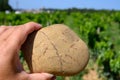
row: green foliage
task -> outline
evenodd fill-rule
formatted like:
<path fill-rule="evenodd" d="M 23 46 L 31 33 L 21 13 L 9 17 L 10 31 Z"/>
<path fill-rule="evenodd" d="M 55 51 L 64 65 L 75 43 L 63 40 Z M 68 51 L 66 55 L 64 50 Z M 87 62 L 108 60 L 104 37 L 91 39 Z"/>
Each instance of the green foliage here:
<path fill-rule="evenodd" d="M 118 57 L 114 58 L 116 59 L 111 59 L 110 62 L 111 71 L 115 72 L 116 73 L 120 74 L 120 51 Z"/>
<path fill-rule="evenodd" d="M 25 23 L 30 21 L 34 21 L 39 23 L 43 25 L 43 26 L 47 26 L 53 24 L 65 24 L 67 25 L 77 33 L 80 38 L 84 40 L 87 44 L 90 50 L 91 58 L 92 59 L 97 62 L 100 67 L 103 67 L 102 72 L 109 80 L 111 79 L 114 80 L 119 80 L 120 78 L 120 11 L 77 11 L 73 12 L 68 10 L 69 11 L 62 11 L 56 10 L 58 11 L 50 12 L 51 13 L 44 12 L 35 14 L 31 13 L 26 13 L 18 14 L 12 13 L 8 14 L 0 13 L 0 25 L 4 25 L 2 24 L 9 25 L 17 25 Z M 73 80 L 80 80 L 82 74 L 80 74 L 76 76 L 71 78 Z M 58 76 L 58 80 L 60 80 L 63 78 L 59 77 Z"/>

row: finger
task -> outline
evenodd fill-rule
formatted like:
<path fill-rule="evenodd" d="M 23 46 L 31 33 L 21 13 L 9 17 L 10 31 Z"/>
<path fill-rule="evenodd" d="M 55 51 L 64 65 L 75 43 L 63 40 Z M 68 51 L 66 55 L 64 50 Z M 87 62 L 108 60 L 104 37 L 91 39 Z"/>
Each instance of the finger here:
<path fill-rule="evenodd" d="M 33 22 L 29 22 L 29 23 L 22 25 L 18 26 L 17 28 L 12 34 L 9 38 L 8 40 L 10 41 L 11 40 L 13 41 L 9 43 L 11 43 L 16 46 L 13 47 L 19 46 L 17 45 L 21 46 L 24 42 L 29 34 L 36 30 L 40 29 L 41 27 L 42 26 L 38 24 Z"/>
<path fill-rule="evenodd" d="M 24 70 L 22 65 L 20 61 L 19 54 L 17 54 L 19 53 L 15 54 L 15 58 L 13 59 L 14 63 L 12 66 L 16 67 L 13 69 L 16 69 L 17 72 L 20 72 Z"/>
<path fill-rule="evenodd" d="M 3 29 L 1 31 L 0 39 L 0 43 L 2 43 L 2 42 L 7 40 L 7 39 L 11 34 L 12 32 L 13 34 L 13 30 L 14 31 L 16 27 L 3 27 Z M 1 26 L 1 28 L 2 28 L 2 27 Z"/>
<path fill-rule="evenodd" d="M 35 30 L 37 30 L 41 28 L 42 26 L 39 24 L 34 22 L 31 22 L 24 24 L 24 26 L 19 26 L 27 29 L 24 31 L 28 34 L 27 35 L 34 31 Z"/>
<path fill-rule="evenodd" d="M 10 55 L 8 56 L 12 59 L 14 57 L 14 53 L 17 53 L 19 50 L 21 46 L 24 42 L 29 34 L 35 30 L 37 30 L 41 28 L 42 27 L 38 24 L 33 22 L 29 22 L 29 23 L 22 25 L 19 26 L 14 29 L 14 30 L 8 38 L 5 43 L 6 46 L 7 44 L 6 49 L 5 50 L 9 51 L 7 55 Z M 10 45 L 7 45 L 8 43 Z"/>
<path fill-rule="evenodd" d="M 28 80 L 55 80 L 55 76 L 51 74 L 45 73 L 35 73 L 33 74 L 29 74 Z"/>

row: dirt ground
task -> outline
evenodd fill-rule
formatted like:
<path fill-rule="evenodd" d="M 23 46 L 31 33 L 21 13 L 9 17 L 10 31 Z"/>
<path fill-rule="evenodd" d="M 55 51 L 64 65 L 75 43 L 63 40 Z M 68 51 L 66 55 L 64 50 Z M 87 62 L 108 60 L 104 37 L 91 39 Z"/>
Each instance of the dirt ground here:
<path fill-rule="evenodd" d="M 101 80 L 103 79 L 99 78 L 99 76 L 97 72 L 97 65 L 92 66 L 94 67 L 88 69 L 88 73 L 83 75 L 82 79 L 85 80 Z M 70 78 L 69 77 L 65 77 L 65 79 L 63 80 L 70 80 Z"/>
<path fill-rule="evenodd" d="M 101 80 L 103 79 L 99 78 L 99 76 L 97 72 L 97 65 L 94 65 L 93 69 L 89 69 L 87 75 L 86 73 L 83 77 L 83 80 Z"/>
<path fill-rule="evenodd" d="M 97 70 L 89 70 L 88 74 L 86 74 L 83 76 L 83 80 L 101 80 L 98 75 L 96 71 Z"/>

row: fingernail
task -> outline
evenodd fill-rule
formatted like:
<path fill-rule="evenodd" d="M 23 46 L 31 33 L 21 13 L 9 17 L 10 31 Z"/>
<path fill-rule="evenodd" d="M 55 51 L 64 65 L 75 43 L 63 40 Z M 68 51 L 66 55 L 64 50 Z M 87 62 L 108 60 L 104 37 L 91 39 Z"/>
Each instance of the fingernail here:
<path fill-rule="evenodd" d="M 43 25 L 39 24 L 38 23 L 39 27 L 43 27 L 41 26 Z"/>
<path fill-rule="evenodd" d="M 45 76 L 46 76 L 51 80 L 56 80 L 52 78 L 54 78 L 54 75 L 53 74 L 45 73 L 40 73 L 43 74 Z"/>
<path fill-rule="evenodd" d="M 56 76 L 54 76 L 50 79 L 52 80 L 56 80 Z"/>

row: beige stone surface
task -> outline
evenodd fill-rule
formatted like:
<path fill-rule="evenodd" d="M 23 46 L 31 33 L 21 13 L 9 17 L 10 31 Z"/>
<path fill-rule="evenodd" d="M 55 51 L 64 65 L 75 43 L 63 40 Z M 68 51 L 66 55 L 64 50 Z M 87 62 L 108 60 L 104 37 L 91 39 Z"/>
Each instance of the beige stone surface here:
<path fill-rule="evenodd" d="M 22 50 L 24 53 L 25 58 L 31 71 L 34 72 L 38 72 L 38 73 L 42 72 L 46 72 L 51 73 L 57 75 L 64 76 L 68 76 L 76 74 L 83 70 L 84 68 L 87 64 L 89 58 L 88 49 L 86 45 L 71 29 L 66 26 L 62 24 L 56 24 L 40 29 L 40 30 L 35 32 L 30 35 L 29 36 L 26 41 L 22 48 Z"/>

